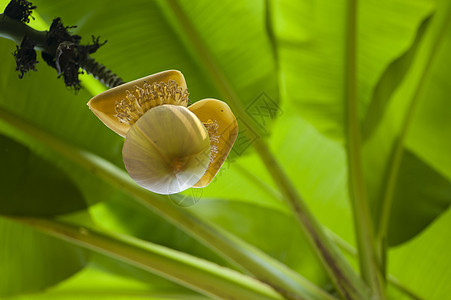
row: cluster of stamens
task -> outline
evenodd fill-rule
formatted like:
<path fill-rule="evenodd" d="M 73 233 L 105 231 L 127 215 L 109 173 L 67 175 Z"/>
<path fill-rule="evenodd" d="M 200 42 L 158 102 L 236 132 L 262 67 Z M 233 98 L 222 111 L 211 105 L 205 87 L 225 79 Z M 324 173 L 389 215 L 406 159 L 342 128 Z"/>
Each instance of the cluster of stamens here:
<path fill-rule="evenodd" d="M 218 153 L 218 147 L 220 135 L 219 136 L 218 130 L 219 126 L 216 120 L 211 120 L 210 118 L 207 122 L 203 122 L 203 124 L 207 131 L 209 135 L 211 152 L 210 159 L 210 163 L 213 163 Z"/>
<path fill-rule="evenodd" d="M 168 84 L 163 82 L 150 84 L 146 83 L 141 87 L 138 86 L 134 86 L 134 91 L 126 90 L 126 97 L 120 101 L 117 101 L 115 106 L 116 116 L 121 123 L 132 125 L 146 112 L 150 109 L 157 106 L 165 104 L 187 106 L 189 94 L 187 90 L 179 86 L 175 80 L 169 80 Z"/>

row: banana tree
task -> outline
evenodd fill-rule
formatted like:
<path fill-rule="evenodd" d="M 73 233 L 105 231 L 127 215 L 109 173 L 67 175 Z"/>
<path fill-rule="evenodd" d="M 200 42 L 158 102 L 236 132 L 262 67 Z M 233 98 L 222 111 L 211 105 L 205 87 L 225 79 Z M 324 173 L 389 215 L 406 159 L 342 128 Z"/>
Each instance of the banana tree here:
<path fill-rule="evenodd" d="M 446 299 L 451 292 L 450 280 L 451 172 L 451 107 L 446 103 L 450 91 L 451 3 L 447 0 L 350 0 L 328 1 L 297 0 L 193 1 L 184 0 L 120 1 L 13 1 L 0 1 L 0 58 L 0 186 L 0 295 L 6 299 L 107 299 L 114 295 L 120 299 L 353 299 Z"/>

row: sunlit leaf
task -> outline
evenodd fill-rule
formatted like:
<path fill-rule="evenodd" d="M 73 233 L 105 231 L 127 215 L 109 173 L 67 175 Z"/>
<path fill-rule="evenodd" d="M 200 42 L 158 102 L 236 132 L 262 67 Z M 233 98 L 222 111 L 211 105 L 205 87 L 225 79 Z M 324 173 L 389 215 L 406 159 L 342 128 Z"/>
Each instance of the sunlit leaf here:
<path fill-rule="evenodd" d="M 362 126 L 362 134 L 364 141 L 370 135 L 380 122 L 386 107 L 390 100 L 392 95 L 396 90 L 404 78 L 409 69 L 418 47 L 430 21 L 430 17 L 427 17 L 419 27 L 414 41 L 408 50 L 390 64 L 384 72 L 374 89 L 372 97 L 364 120 Z"/>
<path fill-rule="evenodd" d="M 345 153 L 342 145 L 325 137 L 314 127 L 298 115 L 291 105 L 283 106 L 287 110 L 275 125 L 275 133 L 271 138 L 271 142 L 274 152 L 278 154 L 279 159 L 284 168 L 291 178 L 295 178 L 295 186 L 309 205 L 314 213 L 325 226 L 331 229 L 349 242 L 353 243 L 353 233 L 350 206 L 348 201 L 346 176 Z"/>
<path fill-rule="evenodd" d="M 449 137 L 449 132 L 451 132 L 451 107 L 449 104 L 449 96 L 451 92 L 451 87 L 449 83 L 449 71 L 451 67 L 451 59 L 449 55 L 451 48 L 451 39 L 448 33 L 444 33 L 442 40 L 431 71 L 431 75 L 425 84 L 424 91 L 420 97 L 418 106 L 415 112 L 412 122 L 412 127 L 407 136 L 407 145 L 419 156 L 431 165 L 442 174 L 451 180 L 451 141 Z M 451 30 L 451 25 L 448 25 L 448 32 Z"/>
<path fill-rule="evenodd" d="M 451 210 L 447 210 L 443 215 L 436 219 L 432 225 L 414 239 L 401 246 L 391 250 L 389 258 L 389 272 L 393 273 L 407 287 L 424 299 L 439 300 L 448 298 L 451 291 L 451 287 L 448 280 L 451 276 L 451 263 L 449 257 L 451 250 L 451 243 L 449 237 L 449 229 L 451 226 Z M 402 299 L 411 299 L 407 297 Z"/>
<path fill-rule="evenodd" d="M 101 266 L 95 263 L 91 263 L 80 272 L 57 286 L 40 293 L 25 294 L 20 296 L 6 297 L 1 299 L 8 300 L 68 300 L 89 299 L 110 300 L 113 296 L 115 300 L 131 300 L 147 298 L 158 300 L 181 299 L 193 300 L 196 299 L 208 299 L 201 296 L 158 277 L 147 274 L 147 282 L 140 282 L 126 277 L 124 270 L 119 270 L 123 273 L 112 273 L 110 269 L 105 269 Z"/>
<path fill-rule="evenodd" d="M 417 159 L 411 160 L 408 151 L 412 150 L 405 147 L 404 140 L 406 136 L 418 138 L 415 128 L 411 126 L 420 105 L 430 105 L 431 101 L 436 96 L 427 89 L 431 81 L 435 64 L 446 65 L 447 60 L 442 58 L 438 54 L 444 49 L 442 41 L 448 36 L 449 20 L 451 8 L 446 6 L 445 0 L 435 13 L 421 41 L 411 67 L 404 80 L 385 109 L 385 113 L 378 127 L 364 145 L 364 161 L 366 181 L 373 209 L 376 230 L 380 231 L 388 222 L 392 204 L 397 207 L 396 217 L 402 211 L 405 219 L 416 219 L 416 226 L 406 227 L 399 218 L 392 218 L 391 225 L 396 233 L 390 237 L 390 242 L 394 244 L 399 243 L 413 236 L 415 230 L 417 234 L 432 220 L 447 208 L 446 204 L 451 196 L 447 190 L 447 183 L 437 172 L 438 168 L 424 159 L 420 152 L 413 150 L 416 155 L 422 161 L 419 165 Z M 431 183 L 424 186 L 426 177 Z M 412 170 L 421 175 L 412 176 Z M 430 208 L 419 212 L 426 205 Z M 419 144 L 424 141 L 417 140 Z M 433 149 L 429 144 L 428 149 Z M 408 159 L 402 159 L 403 155 Z M 441 131 L 440 127 L 435 129 Z M 395 203 L 399 201 L 404 204 Z M 437 202 L 442 203 L 436 206 Z M 399 224 L 394 226 L 394 222 Z M 422 175 L 425 179 L 421 180 Z"/>
<path fill-rule="evenodd" d="M 285 100 L 292 101 L 300 114 L 325 134 L 336 139 L 342 139 L 342 130 L 344 113 L 342 100 L 344 71 L 343 71 L 345 24 L 344 1 L 287 1 L 274 1 L 274 29 L 279 53 L 283 84 L 282 94 Z M 405 0 L 359 1 L 358 20 L 358 96 L 361 102 L 361 117 L 363 117 L 377 81 L 389 63 L 408 49 L 414 38 L 418 25 L 431 10 L 431 1 L 427 0 L 415 1 Z"/>

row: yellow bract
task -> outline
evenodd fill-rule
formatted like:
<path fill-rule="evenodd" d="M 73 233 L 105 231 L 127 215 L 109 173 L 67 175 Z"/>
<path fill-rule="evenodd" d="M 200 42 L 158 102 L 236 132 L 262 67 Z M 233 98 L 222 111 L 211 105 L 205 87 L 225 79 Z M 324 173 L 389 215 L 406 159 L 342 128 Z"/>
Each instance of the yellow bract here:
<path fill-rule="evenodd" d="M 215 176 L 225 161 L 235 141 L 238 134 L 238 124 L 234 115 L 228 105 L 220 100 L 212 99 L 205 99 L 199 101 L 188 107 L 203 123 L 210 135 L 211 151 L 211 155 L 210 164 L 205 174 L 199 182 L 193 187 L 204 187 L 208 185 Z"/>
<path fill-rule="evenodd" d="M 188 97 L 188 93 L 184 77 L 181 72 L 174 70 L 169 70 L 145 77 L 110 89 L 92 98 L 88 103 L 88 105 L 95 115 L 107 126 L 118 134 L 124 137 L 132 125 L 149 109 L 156 106 L 164 104 L 169 104 L 187 106 Z"/>
<path fill-rule="evenodd" d="M 211 182 L 226 159 L 234 143 L 238 133 L 238 125 L 235 117 L 227 104 L 219 100 L 213 99 L 207 99 L 201 100 L 186 108 L 188 101 L 188 93 L 184 77 L 180 71 L 170 70 L 145 77 L 111 89 L 94 97 L 88 102 L 88 106 L 102 122 L 125 139 L 123 150 L 123 160 L 127 170 L 132 178 L 141 186 L 156 193 L 165 194 L 177 193 L 191 187 L 205 187 Z"/>

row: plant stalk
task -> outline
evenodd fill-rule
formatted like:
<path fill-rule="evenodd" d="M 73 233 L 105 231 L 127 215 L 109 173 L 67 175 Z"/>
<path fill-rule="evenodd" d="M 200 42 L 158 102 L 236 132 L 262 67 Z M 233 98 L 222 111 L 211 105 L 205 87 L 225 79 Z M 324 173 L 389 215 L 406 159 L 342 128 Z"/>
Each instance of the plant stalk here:
<path fill-rule="evenodd" d="M 356 259 L 358 259 L 357 250 L 340 237 L 333 232 L 329 230 L 326 230 L 328 235 L 333 239 L 335 244 L 341 249 L 345 252 L 352 256 Z M 411 290 L 405 286 L 394 276 L 390 274 L 388 274 L 387 278 L 387 282 L 413 300 L 420 300 L 422 299 Z"/>
<path fill-rule="evenodd" d="M 367 283 L 377 299 L 385 299 L 384 283 L 377 259 L 376 250 L 368 199 L 365 184 L 364 176 L 362 167 L 360 125 L 358 113 L 357 80 L 356 76 L 357 46 L 356 35 L 357 37 L 357 0 L 348 0 L 346 10 L 346 25 L 345 30 L 346 34 L 345 53 L 344 99 L 345 111 L 345 130 L 348 167 L 348 179 L 349 195 L 353 210 L 354 221 L 359 257 L 360 270 L 365 281 Z"/>
<path fill-rule="evenodd" d="M 20 45 L 25 36 L 27 36 L 33 40 L 36 44 L 35 48 L 40 51 L 46 52 L 55 56 L 56 47 L 49 47 L 47 43 L 47 31 L 40 31 L 36 30 L 25 24 L 19 21 L 13 19 L 4 14 L 0 14 L 0 37 L 6 38 L 11 40 Z"/>

